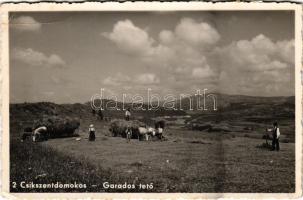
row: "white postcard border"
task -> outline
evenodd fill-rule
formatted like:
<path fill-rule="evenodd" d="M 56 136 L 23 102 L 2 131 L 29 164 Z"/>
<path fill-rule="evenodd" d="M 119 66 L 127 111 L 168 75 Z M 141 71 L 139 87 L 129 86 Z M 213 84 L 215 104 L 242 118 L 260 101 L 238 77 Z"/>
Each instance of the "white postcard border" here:
<path fill-rule="evenodd" d="M 17 198 L 28 199 L 54 198 L 75 199 L 83 198 L 100 199 L 181 199 L 199 199 L 238 198 L 264 198 L 268 199 L 272 198 L 279 199 L 302 197 L 302 105 L 301 62 L 302 52 L 302 9 L 300 5 L 288 3 L 234 3 L 176 2 L 132 2 L 123 3 L 111 2 L 101 3 L 93 2 L 87 3 L 38 3 L 30 4 L 26 3 L 10 4 L 3 4 L 0 8 L 0 18 L 1 22 L 0 27 L 0 53 L 0 65 L 1 73 L 0 80 L 2 80 L 1 90 L 2 104 L 2 142 L 1 146 L 2 158 L 2 171 L 1 175 L 2 181 L 2 195 L 11 199 Z M 296 114 L 296 144 L 296 193 L 9 193 L 9 69 L 8 20 L 9 12 L 52 11 L 50 12 L 63 11 L 168 11 L 198 11 L 196 10 L 207 11 L 257 10 L 291 10 L 295 11 L 295 64 Z"/>

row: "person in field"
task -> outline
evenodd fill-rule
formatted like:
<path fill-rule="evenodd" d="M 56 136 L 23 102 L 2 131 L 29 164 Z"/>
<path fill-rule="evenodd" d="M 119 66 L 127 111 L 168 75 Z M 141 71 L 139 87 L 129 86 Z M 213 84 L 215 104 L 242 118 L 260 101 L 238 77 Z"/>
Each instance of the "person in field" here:
<path fill-rule="evenodd" d="M 165 125 L 165 122 L 161 120 L 161 121 L 156 122 L 155 125 L 156 133 L 159 139 L 162 139 L 160 140 L 164 139 L 163 133 Z"/>
<path fill-rule="evenodd" d="M 280 130 L 278 126 L 278 123 L 276 122 L 273 123 L 272 136 L 273 136 L 272 143 L 272 151 L 277 150 L 275 151 L 279 151 L 280 149 L 279 140 L 280 134 Z"/>
<path fill-rule="evenodd" d="M 128 126 L 127 125 L 126 132 L 126 136 L 127 142 L 131 142 L 130 141 L 132 135 L 132 131 L 130 127 Z"/>
<path fill-rule="evenodd" d="M 36 128 L 33 132 L 33 136 L 32 138 L 33 142 L 37 142 L 42 139 L 43 136 L 45 140 L 49 139 L 47 137 L 47 127 L 43 126 L 40 127 Z"/>
<path fill-rule="evenodd" d="M 89 127 L 89 141 L 95 141 L 95 129 L 93 124 L 92 123 Z"/>
<path fill-rule="evenodd" d="M 128 108 L 125 113 L 125 120 L 128 121 L 130 120 L 131 112 L 130 113 L 130 108 Z"/>
<path fill-rule="evenodd" d="M 98 116 L 101 121 L 102 119 L 103 121 L 104 117 L 102 110 L 100 110 L 102 109 L 98 110 Z"/>

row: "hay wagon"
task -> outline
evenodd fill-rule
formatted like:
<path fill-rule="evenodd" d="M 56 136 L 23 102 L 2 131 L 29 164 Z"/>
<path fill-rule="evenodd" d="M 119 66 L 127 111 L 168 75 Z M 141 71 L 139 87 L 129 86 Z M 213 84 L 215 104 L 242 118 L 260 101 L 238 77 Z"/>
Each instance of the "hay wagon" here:
<path fill-rule="evenodd" d="M 66 137 L 70 137 L 74 135 L 80 126 L 80 122 L 79 119 L 75 118 L 65 117 L 51 116 L 53 117 L 44 117 L 43 119 L 35 121 L 33 126 L 34 128 L 35 129 L 39 127 L 43 126 L 47 127 L 47 136 L 50 138 Z"/>

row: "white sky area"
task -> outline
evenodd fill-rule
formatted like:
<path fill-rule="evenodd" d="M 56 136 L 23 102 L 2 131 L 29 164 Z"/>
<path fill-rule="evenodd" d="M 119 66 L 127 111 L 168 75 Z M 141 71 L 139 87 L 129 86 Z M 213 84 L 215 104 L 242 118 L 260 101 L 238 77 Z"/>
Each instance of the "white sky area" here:
<path fill-rule="evenodd" d="M 181 93 L 194 94 L 197 89 L 208 89 L 209 93 L 214 92 L 255 96 L 289 96 L 294 95 L 294 16 L 292 12 L 282 11 L 257 11 L 245 12 L 241 11 L 199 12 L 178 12 L 62 12 L 11 13 L 10 24 L 10 103 L 48 101 L 60 103 L 88 102 L 94 94 L 99 93 L 101 88 L 105 88 L 104 96 L 115 94 L 120 99 L 124 93 L 146 97 L 148 88 L 152 88 L 152 93 L 163 95 L 172 94 L 177 95 Z"/>

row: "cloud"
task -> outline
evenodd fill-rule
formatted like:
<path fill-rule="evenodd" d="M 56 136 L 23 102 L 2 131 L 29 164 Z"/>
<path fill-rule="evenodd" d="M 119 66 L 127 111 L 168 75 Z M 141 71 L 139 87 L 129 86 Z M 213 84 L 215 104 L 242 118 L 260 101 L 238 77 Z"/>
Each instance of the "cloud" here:
<path fill-rule="evenodd" d="M 157 71 L 160 68 L 168 71 L 171 77 L 163 76 L 163 82 L 161 81 L 162 86 L 161 90 L 172 91 L 177 89 L 176 84 L 180 88 L 188 89 L 189 88 L 200 83 L 206 83 L 211 77 L 213 80 L 216 75 L 214 67 L 211 67 L 207 59 L 208 50 L 214 46 L 219 41 L 220 36 L 217 30 L 209 24 L 203 21 L 199 21 L 189 18 L 183 18 L 178 22 L 173 30 L 161 30 L 159 33 L 158 38 L 154 38 L 149 35 L 147 31 L 136 26 L 129 20 L 120 21 L 115 24 L 113 30 L 109 33 L 101 34 L 110 40 L 123 52 L 127 54 L 131 54 L 136 59 L 143 62 L 143 66 L 146 65 Z M 155 85 L 160 84 L 160 77 L 152 72 L 138 75 L 134 80 L 141 85 Z M 112 78 L 114 77 L 110 77 L 104 81 L 113 85 L 122 85 Z M 134 45 L 134 41 L 139 38 L 137 42 Z"/>
<path fill-rule="evenodd" d="M 123 52 L 132 55 L 137 61 L 141 61 L 143 66 L 147 66 L 156 71 L 166 71 L 170 76 L 169 78 L 162 75 L 161 82 L 163 89 L 168 91 L 199 87 L 202 85 L 208 86 L 222 92 L 227 93 L 254 95 L 291 95 L 294 93 L 289 89 L 295 84 L 291 77 L 294 72 L 294 40 L 288 40 L 274 41 L 262 34 L 257 35 L 250 39 L 235 41 L 223 46 L 218 46 L 221 36 L 214 26 L 207 22 L 202 20 L 196 20 L 189 18 L 182 18 L 175 26 L 172 30 L 163 30 L 159 31 L 158 38 L 151 37 L 146 30 L 140 28 L 129 20 L 120 21 L 115 24 L 112 32 L 102 34 L 111 41 Z M 139 79 L 139 75 L 134 80 L 141 84 L 147 83 L 152 84 L 158 83 L 160 79 L 157 75 L 142 75 Z M 114 82 L 110 78 L 107 82 Z"/>
<path fill-rule="evenodd" d="M 149 37 L 148 33 L 145 30 L 141 29 L 133 24 L 131 20 L 125 19 L 127 20 L 120 21 L 115 24 L 112 32 L 110 33 L 102 33 L 103 36 L 109 39 L 115 43 L 123 52 L 131 54 L 147 55 L 151 53 L 153 39 Z"/>
<path fill-rule="evenodd" d="M 160 82 L 160 80 L 155 74 L 151 73 L 146 73 L 142 74 L 139 74 L 136 80 L 137 83 L 144 84 L 156 84 Z"/>
<path fill-rule="evenodd" d="M 214 75 L 213 71 L 212 71 L 208 65 L 205 67 L 198 67 L 193 69 L 192 72 L 192 76 L 195 78 L 208 78 Z"/>
<path fill-rule="evenodd" d="M 27 16 L 19 16 L 21 17 L 13 18 L 10 22 L 10 24 L 12 27 L 13 28 L 20 31 L 39 31 L 41 28 L 41 23 L 37 22 L 33 17 Z"/>
<path fill-rule="evenodd" d="M 278 41 L 274 42 L 264 35 L 260 34 L 250 40 L 242 40 L 234 42 L 222 48 L 217 48 L 215 51 L 215 55 L 220 61 L 221 67 L 219 71 L 219 86 L 220 90 L 226 93 L 233 93 L 251 95 L 262 95 L 266 96 L 275 95 L 292 95 L 293 91 L 289 89 L 295 84 L 290 74 L 294 74 L 294 49 L 293 40 L 285 41 Z"/>
<path fill-rule="evenodd" d="M 145 85 L 152 84 L 156 84 L 160 82 L 160 79 L 155 74 L 151 73 L 147 73 L 139 74 L 132 78 L 127 75 L 124 75 L 120 73 L 116 74 L 118 75 L 108 77 L 103 80 L 103 84 L 109 86 L 120 86 L 126 88 L 132 88 L 131 84 L 132 85 L 142 84 Z"/>
<path fill-rule="evenodd" d="M 116 79 L 115 81 L 115 78 L 111 77 L 107 77 L 107 78 L 103 80 L 103 84 L 106 85 L 112 86 L 116 86 L 120 85 L 120 81 L 119 83 Z"/>
<path fill-rule="evenodd" d="M 108 77 L 103 80 L 103 84 L 109 86 L 119 86 L 125 83 L 129 83 L 127 82 L 131 81 L 130 77 L 126 75 L 124 75 L 120 73 L 118 73 L 118 74 L 114 76 L 110 76 Z"/>
<path fill-rule="evenodd" d="M 66 63 L 65 62 L 61 57 L 55 54 L 50 54 L 52 55 L 48 56 L 41 52 L 33 50 L 34 49 L 29 48 L 25 49 L 21 48 L 14 48 L 12 52 L 12 58 L 16 60 L 24 63 L 31 66 L 40 67 L 64 67 Z"/>
<path fill-rule="evenodd" d="M 133 22 L 127 19 L 126 20 L 118 21 L 114 26 L 112 32 L 108 33 L 102 33 L 103 36 L 114 42 L 117 47 L 123 52 L 127 54 L 131 54 L 151 66 L 161 67 L 178 66 L 176 67 L 183 66 L 196 67 L 205 63 L 204 50 L 217 43 L 220 38 L 220 36 L 216 29 L 206 22 L 198 22 L 190 18 L 183 18 L 176 26 L 174 31 L 166 30 L 160 31 L 158 40 L 151 37 L 146 30 L 140 28 L 134 25 Z"/>
<path fill-rule="evenodd" d="M 63 74 L 59 74 L 57 75 L 50 75 L 49 77 L 52 85 L 53 84 L 59 85 L 61 86 L 65 85 L 65 86 L 71 83 L 71 80 L 68 79 L 67 76 L 61 75 Z"/>
<path fill-rule="evenodd" d="M 164 30 L 160 32 L 159 35 L 160 42 L 166 45 L 171 45 L 172 43 L 175 39 L 174 33 L 170 32 L 172 31 L 166 30 Z"/>
<path fill-rule="evenodd" d="M 279 41 L 275 43 L 265 36 L 261 34 L 250 40 L 241 40 L 233 43 L 225 47 L 215 49 L 218 53 L 219 58 L 221 58 L 222 62 L 226 62 L 238 70 L 253 71 L 259 71 L 279 69 L 283 69 L 291 66 L 294 61 L 294 49 L 293 40 L 287 41 Z"/>
<path fill-rule="evenodd" d="M 197 22 L 194 20 L 190 18 L 183 18 L 177 26 L 176 25 L 175 32 L 176 36 L 186 42 L 192 45 L 211 45 L 217 43 L 220 38 L 220 36 L 216 29 L 214 28 L 209 24 L 205 22 Z"/>
<path fill-rule="evenodd" d="M 294 56 L 295 54 L 295 49 L 294 44 L 295 44 L 294 40 L 285 40 L 283 41 L 279 41 L 276 43 L 277 47 L 277 52 L 278 50 L 279 54 L 283 60 L 283 61 L 294 64 L 295 62 Z"/>

